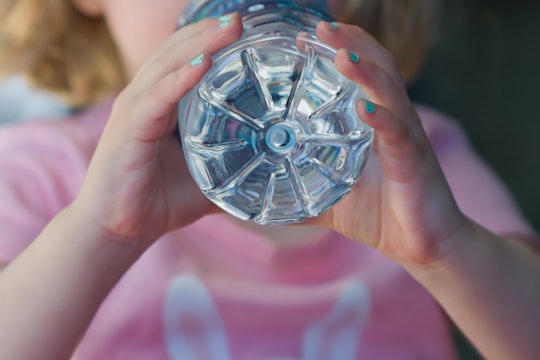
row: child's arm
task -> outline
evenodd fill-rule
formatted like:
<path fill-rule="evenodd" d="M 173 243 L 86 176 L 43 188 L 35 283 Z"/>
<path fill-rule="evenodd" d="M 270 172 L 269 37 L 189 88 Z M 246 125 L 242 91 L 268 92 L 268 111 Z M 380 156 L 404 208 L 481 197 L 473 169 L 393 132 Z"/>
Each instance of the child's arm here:
<path fill-rule="evenodd" d="M 68 359 L 82 336 L 104 298 L 124 273 L 140 254 L 140 250 L 118 242 L 103 232 L 87 218 L 84 209 L 77 210 L 73 204 L 55 217 L 27 249 L 0 273 L 0 338 L 2 345 L 0 349 L 0 359 Z"/>
<path fill-rule="evenodd" d="M 211 54 L 238 39 L 243 31 L 239 16 L 234 16 L 225 27 L 219 25 L 219 19 L 206 20 L 179 30 L 161 46 L 116 100 L 108 123 L 91 162 L 83 187 L 75 201 L 56 216 L 25 251 L 1 271 L 0 279 L 0 359 L 65 359 L 69 358 L 101 303 L 116 283 L 140 255 L 163 234 L 192 222 L 213 208 L 197 189 L 186 168 L 175 132 L 175 110 L 177 103 L 201 78 L 211 65 Z M 192 63 L 199 54 L 209 54 Z"/>
<path fill-rule="evenodd" d="M 318 36 L 335 47 L 354 50 L 360 60 L 341 49 L 336 58 L 336 65 L 343 74 L 363 86 L 372 102 L 359 102 L 358 112 L 365 121 L 375 129 L 376 135 L 373 155 L 355 190 L 321 217 L 318 221 L 378 250 L 399 263 L 426 287 L 437 299 L 450 316 L 485 356 L 491 359 L 531 359 L 538 356 L 540 345 L 536 338 L 540 330 L 540 313 L 536 309 L 540 300 L 540 287 L 536 284 L 540 274 L 540 257 L 522 242 L 500 239 L 465 217 L 457 206 L 423 130 L 417 114 L 409 100 L 403 83 L 388 53 L 372 38 L 357 27 L 341 24 L 335 29 L 324 23 L 318 27 Z"/>
<path fill-rule="evenodd" d="M 540 288 L 537 283 L 540 276 L 540 257 L 527 245 L 517 239 L 503 239 L 494 235 L 476 224 L 470 223 L 461 233 L 457 233 L 448 241 L 454 244 L 453 253 L 433 264 L 405 266 L 409 273 L 429 290 L 464 333 L 487 359 L 537 359 L 540 348 L 538 337 L 540 330 Z"/>

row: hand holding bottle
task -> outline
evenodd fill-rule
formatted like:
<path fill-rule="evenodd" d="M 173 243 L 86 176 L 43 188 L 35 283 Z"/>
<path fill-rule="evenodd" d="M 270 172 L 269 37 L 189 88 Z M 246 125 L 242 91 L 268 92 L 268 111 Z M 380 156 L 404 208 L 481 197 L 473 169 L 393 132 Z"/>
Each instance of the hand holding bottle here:
<path fill-rule="evenodd" d="M 339 49 L 335 63 L 340 72 L 363 87 L 370 100 L 358 102 L 358 113 L 364 121 L 374 128 L 376 136 L 373 153 L 355 189 L 338 204 L 320 217 L 317 221 L 378 250 L 389 257 L 403 264 L 419 264 L 433 262 L 447 255 L 451 247 L 450 240 L 452 236 L 466 228 L 467 222 L 457 207 L 425 134 L 418 116 L 409 99 L 403 82 L 390 54 L 368 34 L 359 28 L 351 25 L 321 23 L 317 29 L 317 34 L 320 39 Z"/>
<path fill-rule="evenodd" d="M 136 239 L 146 246 L 167 232 L 190 223 L 211 210 L 211 205 L 202 195 L 195 185 L 185 166 L 176 132 L 176 109 L 178 101 L 194 86 L 211 66 L 213 53 L 237 40 L 242 32 L 241 22 L 236 14 L 227 18 L 204 20 L 179 30 L 160 46 L 154 54 L 139 71 L 131 82 L 117 98 L 107 125 L 89 168 L 88 174 L 80 194 L 72 207 L 81 207 L 98 226 L 123 241 Z"/>

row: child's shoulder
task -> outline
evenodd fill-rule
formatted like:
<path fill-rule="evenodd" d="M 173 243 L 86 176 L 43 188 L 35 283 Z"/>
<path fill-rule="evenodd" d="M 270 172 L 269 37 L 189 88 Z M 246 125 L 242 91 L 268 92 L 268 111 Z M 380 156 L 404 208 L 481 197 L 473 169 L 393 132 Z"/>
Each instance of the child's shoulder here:
<path fill-rule="evenodd" d="M 60 197 L 57 193 L 61 192 L 62 196 L 74 192 L 84 176 L 110 111 L 111 105 L 107 102 L 85 112 L 53 121 L 43 121 L 37 120 L 0 127 L 0 191 L 4 196 L 8 196 L 5 192 L 13 194 L 17 193 L 21 195 L 34 193 L 39 193 L 39 199 Z"/>
<path fill-rule="evenodd" d="M 84 114 L 80 114 L 53 121 L 43 121 L 37 120 L 25 123 L 19 123 L 0 127 L 0 220 L 3 238 L 0 248 L 0 264 L 10 261 L 32 241 L 51 218 L 69 203 L 76 195 L 82 183 L 91 157 L 93 153 L 102 128 L 107 118 L 106 107 L 101 106 Z"/>

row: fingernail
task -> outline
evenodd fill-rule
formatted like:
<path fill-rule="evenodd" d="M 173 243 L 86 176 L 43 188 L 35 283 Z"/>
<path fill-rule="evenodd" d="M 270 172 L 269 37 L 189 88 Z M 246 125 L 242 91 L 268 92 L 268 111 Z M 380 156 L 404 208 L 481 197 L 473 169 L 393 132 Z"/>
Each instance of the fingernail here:
<path fill-rule="evenodd" d="M 352 51 L 349 50 L 348 53 L 349 53 L 349 57 L 352 62 L 357 63 L 361 60 L 360 59 L 358 55 Z"/>
<path fill-rule="evenodd" d="M 223 22 L 231 21 L 232 17 L 232 14 L 228 14 L 218 17 L 219 22 L 220 21 Z"/>
<path fill-rule="evenodd" d="M 204 60 L 204 54 L 202 54 L 198 56 L 191 61 L 191 65 L 194 66 L 200 65 Z"/>
<path fill-rule="evenodd" d="M 339 27 L 336 23 L 332 22 L 330 23 L 329 24 L 330 28 L 335 31 L 339 29 Z"/>
<path fill-rule="evenodd" d="M 219 25 L 220 28 L 224 28 L 230 25 L 231 22 L 229 21 L 225 21 L 227 22 L 221 22 Z"/>
<path fill-rule="evenodd" d="M 366 113 L 371 114 L 375 112 L 376 108 L 376 107 L 373 103 L 368 100 L 364 100 L 364 105 L 365 111 Z"/>
<path fill-rule="evenodd" d="M 218 19 L 220 22 L 219 27 L 222 28 L 229 26 L 231 22 L 232 18 L 232 14 L 227 14 L 229 15 L 224 15 L 219 17 Z"/>

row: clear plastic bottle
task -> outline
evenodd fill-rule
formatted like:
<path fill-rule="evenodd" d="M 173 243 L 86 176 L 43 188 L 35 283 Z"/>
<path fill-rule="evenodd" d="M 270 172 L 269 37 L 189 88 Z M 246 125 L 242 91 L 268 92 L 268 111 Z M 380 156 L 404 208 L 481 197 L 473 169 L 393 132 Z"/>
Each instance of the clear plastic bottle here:
<path fill-rule="evenodd" d="M 337 202 L 352 189 L 367 159 L 373 138 L 373 131 L 357 116 L 356 107 L 358 100 L 366 97 L 361 88 L 341 75 L 333 65 L 335 50 L 317 39 L 313 31 L 321 19 L 331 21 L 326 1 L 253 1 L 247 0 L 223 1 L 192 1 L 179 26 L 205 18 L 236 12 L 242 16 L 245 30 L 242 39 L 214 56 L 214 65 L 198 85 L 179 104 L 179 128 L 187 164 L 195 181 L 205 195 L 222 209 L 239 218 L 262 224 L 297 223 L 320 214 Z"/>

